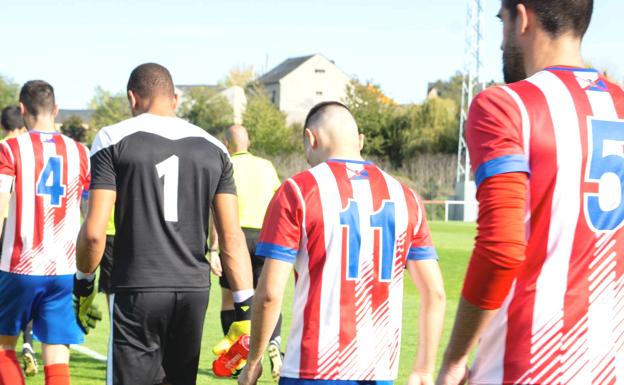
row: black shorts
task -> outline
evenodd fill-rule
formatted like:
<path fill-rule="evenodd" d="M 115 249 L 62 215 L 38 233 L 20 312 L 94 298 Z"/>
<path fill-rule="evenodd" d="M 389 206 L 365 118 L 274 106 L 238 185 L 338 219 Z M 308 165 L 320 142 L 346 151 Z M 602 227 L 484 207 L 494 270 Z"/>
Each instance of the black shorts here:
<path fill-rule="evenodd" d="M 111 295 L 112 347 L 109 351 L 107 373 L 109 383 L 116 385 L 151 385 L 164 382 L 163 369 L 167 383 L 185 385 L 195 385 L 197 376 L 204 320 L 209 298 L 209 290 L 194 292 L 118 292 Z"/>
<path fill-rule="evenodd" d="M 256 248 L 259 238 L 260 230 L 258 229 L 242 228 L 243 232 L 245 236 L 248 250 L 251 258 L 253 279 L 253 288 L 256 288 L 260 274 L 261 274 L 264 263 L 264 258 L 255 255 Z M 219 279 L 219 283 L 222 288 L 229 289 L 231 290 L 231 288 L 224 273 L 223 273 Z"/>
<path fill-rule="evenodd" d="M 104 252 L 102 259 L 100 263 L 100 270 L 98 282 L 98 288 L 99 292 L 103 292 L 108 294 L 110 291 L 110 277 L 112 269 L 113 263 L 113 253 L 114 235 L 106 235 L 106 242 Z"/>

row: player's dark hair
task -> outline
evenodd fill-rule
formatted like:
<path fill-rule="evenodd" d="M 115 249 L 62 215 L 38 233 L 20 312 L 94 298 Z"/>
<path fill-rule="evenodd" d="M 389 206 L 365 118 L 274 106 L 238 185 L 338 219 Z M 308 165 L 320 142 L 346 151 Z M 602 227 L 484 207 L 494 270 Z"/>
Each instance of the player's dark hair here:
<path fill-rule="evenodd" d="M 42 80 L 32 80 L 27 82 L 22 86 L 19 97 L 19 101 L 24 105 L 29 114 L 35 117 L 45 113 L 53 113 L 55 106 L 55 96 L 53 87 L 48 83 Z"/>
<path fill-rule="evenodd" d="M 3 128 L 7 131 L 11 131 L 23 128 L 25 125 L 19 106 L 7 106 L 2 110 L 1 117 L 1 124 Z"/>
<path fill-rule="evenodd" d="M 128 92 L 132 89 L 133 93 L 143 98 L 150 98 L 157 95 L 173 97 L 175 91 L 172 78 L 170 72 L 164 66 L 154 63 L 144 63 L 135 68 L 132 72 L 128 81 L 127 88 Z"/>
<path fill-rule="evenodd" d="M 325 101 L 317 104 L 311 108 L 306 117 L 305 122 L 303 128 L 304 130 L 309 127 L 310 122 L 316 117 L 316 115 L 326 108 L 331 106 L 335 106 L 340 107 L 345 109 L 351 113 L 350 109 L 344 104 L 337 101 Z"/>
<path fill-rule="evenodd" d="M 593 0 L 503 0 L 503 5 L 510 13 L 513 20 L 517 15 L 517 4 L 523 4 L 527 8 L 534 11 L 544 29 L 553 37 L 557 37 L 564 33 L 571 32 L 578 37 L 583 37 L 589 26 L 593 11 Z"/>

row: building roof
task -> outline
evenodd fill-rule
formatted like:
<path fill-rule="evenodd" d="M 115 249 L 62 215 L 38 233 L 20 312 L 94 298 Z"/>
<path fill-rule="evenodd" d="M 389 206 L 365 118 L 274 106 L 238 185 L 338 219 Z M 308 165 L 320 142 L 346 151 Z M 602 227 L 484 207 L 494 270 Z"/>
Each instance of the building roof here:
<path fill-rule="evenodd" d="M 284 61 L 270 71 L 263 75 L 258 79 L 260 83 L 265 84 L 270 84 L 279 82 L 283 78 L 302 64 L 311 58 L 317 55 L 310 55 L 306 56 L 291 58 Z"/>
<path fill-rule="evenodd" d="M 187 84 L 185 85 L 175 85 L 175 88 L 185 93 L 192 89 L 198 88 L 202 88 L 216 90 L 218 91 L 224 88 L 217 85 L 199 84 Z"/>
<path fill-rule="evenodd" d="M 82 119 L 83 123 L 88 123 L 96 110 L 90 109 L 60 109 L 55 119 L 56 123 L 62 123 L 67 119 L 72 116 L 76 116 Z"/>

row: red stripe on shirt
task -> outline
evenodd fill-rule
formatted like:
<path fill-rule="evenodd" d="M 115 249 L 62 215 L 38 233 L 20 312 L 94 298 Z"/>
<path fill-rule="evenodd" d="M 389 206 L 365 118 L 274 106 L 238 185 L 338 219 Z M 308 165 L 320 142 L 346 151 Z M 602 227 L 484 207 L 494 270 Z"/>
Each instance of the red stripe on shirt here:
<path fill-rule="evenodd" d="M 318 369 L 318 350 L 321 315 L 321 302 L 322 278 L 326 255 L 324 232 L 322 228 L 323 220 L 323 213 L 321 199 L 316 185 L 316 181 L 311 173 L 305 172 L 292 178 L 303 191 L 316 191 L 316 193 L 309 193 L 304 198 L 306 206 L 306 221 L 305 226 L 308 237 L 308 253 L 309 257 L 308 266 L 310 279 L 307 301 L 303 311 L 303 321 L 300 360 L 300 373 L 316 373 Z"/>
<path fill-rule="evenodd" d="M 61 198 L 60 204 L 60 208 L 54 208 L 54 225 L 58 224 L 66 215 L 66 208 L 68 203 L 69 203 L 68 199 L 72 199 L 75 198 L 69 195 L 70 181 L 68 173 L 68 158 L 66 145 L 61 135 L 55 135 L 54 139 L 56 147 L 56 154 L 62 158 L 62 178 L 61 182 L 65 189 L 65 197 Z"/>
<path fill-rule="evenodd" d="M 373 203 L 373 211 L 375 212 L 382 209 L 383 202 L 390 199 L 390 195 L 386 180 L 381 171 L 375 165 L 366 165 L 365 168 L 368 172 L 369 176 L 369 180 Z M 374 255 L 374 278 L 371 283 L 372 289 L 372 312 L 374 313 L 388 300 L 389 294 L 389 282 L 384 282 L 380 281 L 381 273 L 381 255 Z M 374 249 L 378 254 L 382 252 L 380 245 L 383 235 L 381 229 L 375 230 Z M 395 213 L 395 215 L 404 215 L 401 213 Z M 393 254 L 393 262 L 395 257 Z M 393 238 L 396 235 L 392 234 Z"/>
<path fill-rule="evenodd" d="M 530 145 L 531 147 L 529 161 L 531 172 L 530 180 L 531 212 L 531 237 L 526 249 L 527 260 L 516 282 L 516 287 L 508 311 L 508 328 L 506 338 L 503 381 L 513 383 L 521 376 L 527 368 L 531 367 L 531 342 L 533 314 L 535 302 L 535 285 L 547 256 L 548 238 L 554 188 L 557 180 L 553 177 L 557 172 L 556 144 L 553 124 L 545 96 L 538 87 L 529 82 L 522 82 L 508 86 L 517 93 L 527 106 L 532 131 Z M 529 108 L 529 105 L 540 106 L 537 108 Z M 543 197 L 541 201 L 532 198 Z"/>
<path fill-rule="evenodd" d="M 342 259 L 341 264 L 340 306 L 339 352 L 343 354 L 348 345 L 353 341 L 357 334 L 356 325 L 355 286 L 355 281 L 346 279 L 348 263 L 347 258 L 348 230 L 343 227 L 342 238 L 342 243 L 343 247 L 341 255 Z M 341 210 L 345 210 L 349 204 L 349 199 L 353 199 L 353 189 L 347 174 L 346 164 L 335 162 L 328 162 L 327 164 L 335 178 L 340 195 L 341 203 Z M 338 365 L 337 361 L 334 365 Z"/>

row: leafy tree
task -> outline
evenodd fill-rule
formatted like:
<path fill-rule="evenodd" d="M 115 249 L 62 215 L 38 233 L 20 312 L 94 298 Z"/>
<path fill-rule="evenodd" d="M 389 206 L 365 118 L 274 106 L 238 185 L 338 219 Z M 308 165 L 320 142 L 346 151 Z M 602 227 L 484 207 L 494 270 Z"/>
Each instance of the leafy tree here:
<path fill-rule="evenodd" d="M 128 101 L 126 95 L 123 93 L 112 94 L 100 87 L 97 87 L 93 98 L 90 105 L 94 112 L 89 123 L 90 128 L 95 132 L 103 127 L 114 124 L 131 117 L 131 113 Z"/>
<path fill-rule="evenodd" d="M 5 107 L 10 105 L 14 105 L 18 103 L 19 85 L 13 82 L 9 79 L 0 75 L 0 110 L 4 109 Z"/>
<path fill-rule="evenodd" d="M 248 89 L 246 112 L 243 115 L 243 124 L 248 130 L 252 143 L 252 149 L 263 154 L 270 155 L 282 155 L 293 152 L 297 147 L 294 137 L 294 130 L 301 127 L 295 125 L 291 127 L 286 126 L 286 116 L 273 105 L 262 88 L 256 85 Z"/>
<path fill-rule="evenodd" d="M 253 67 L 249 66 L 241 66 L 230 69 L 229 73 L 220 81 L 220 84 L 226 87 L 230 87 L 235 86 L 245 87 L 254 81 L 256 77 Z"/>
<path fill-rule="evenodd" d="M 94 134 L 93 130 L 88 130 L 83 121 L 79 116 L 72 115 L 67 118 L 63 121 L 60 129 L 63 134 L 79 142 L 84 143 L 91 143 L 95 135 Z"/>
<path fill-rule="evenodd" d="M 194 87 L 184 94 L 184 99 L 180 107 L 179 114 L 181 117 L 202 128 L 212 134 L 217 136 L 222 134 L 224 130 L 233 123 L 233 110 L 227 99 L 221 95 L 214 89 L 207 87 Z"/>
<path fill-rule="evenodd" d="M 347 87 L 347 94 L 344 101 L 351 111 L 357 123 L 360 130 L 365 136 L 365 145 L 363 150 L 364 154 L 384 157 L 388 155 L 386 151 L 388 145 L 386 142 L 391 133 L 386 132 L 396 112 L 396 105 L 393 100 L 388 97 L 381 91 L 380 87 L 369 82 L 362 84 L 354 78 Z"/>
<path fill-rule="evenodd" d="M 461 105 L 462 89 L 463 77 L 462 73 L 458 71 L 451 78 L 447 80 L 439 79 L 434 82 L 429 84 L 430 89 L 436 89 L 438 98 L 448 99 L 452 100 L 458 107 Z"/>
<path fill-rule="evenodd" d="M 458 127 L 459 123 L 458 116 L 458 107 L 452 99 L 433 98 L 427 100 L 416 109 L 414 109 L 411 117 L 412 121 L 411 125 L 413 129 L 409 139 L 408 151 L 411 156 L 416 152 L 425 152 L 429 153 L 442 152 L 454 152 L 457 148 Z"/>

